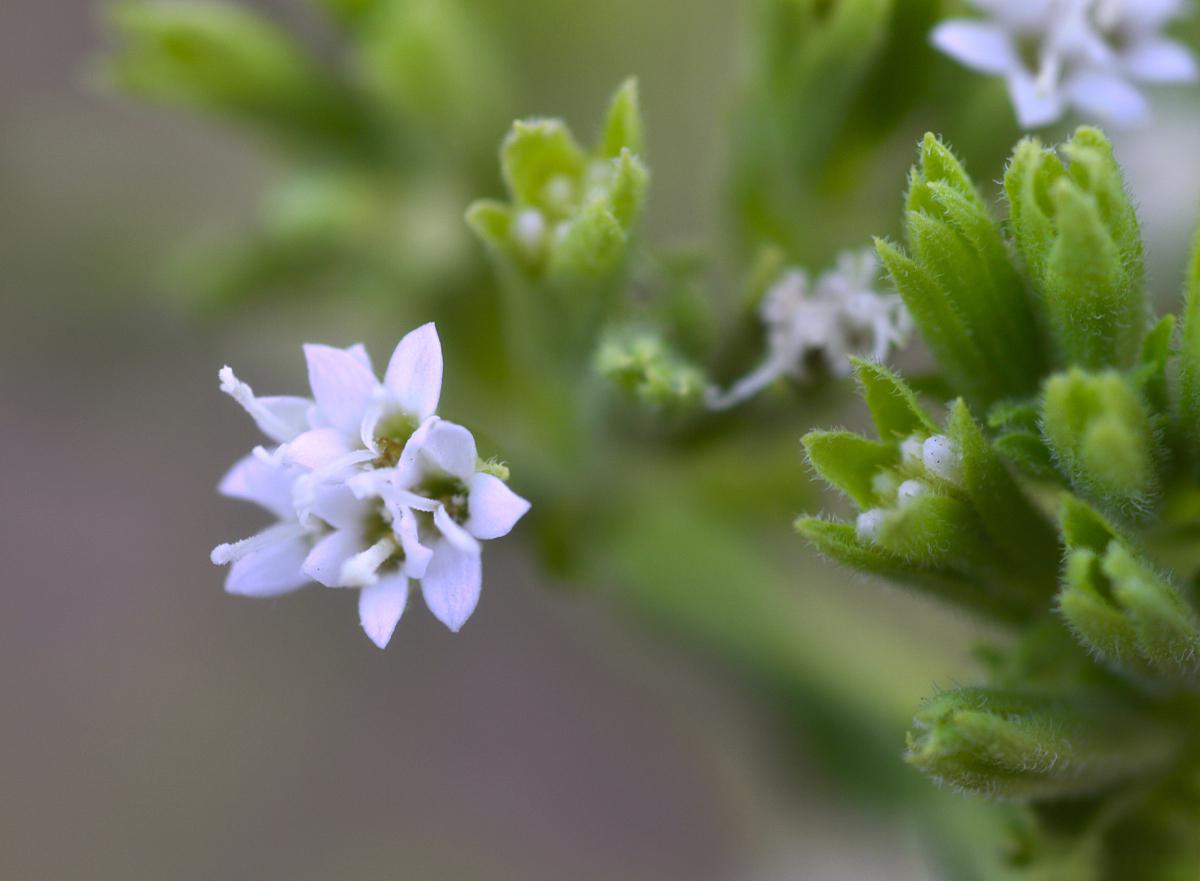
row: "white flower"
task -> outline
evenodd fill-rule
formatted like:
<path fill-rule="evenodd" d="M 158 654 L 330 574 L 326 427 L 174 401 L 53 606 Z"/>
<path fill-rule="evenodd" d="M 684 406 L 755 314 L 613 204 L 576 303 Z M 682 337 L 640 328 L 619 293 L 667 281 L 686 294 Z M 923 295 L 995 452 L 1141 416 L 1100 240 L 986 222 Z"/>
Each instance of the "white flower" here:
<path fill-rule="evenodd" d="M 1113 125 L 1133 125 L 1148 116 L 1147 102 L 1134 83 L 1188 83 L 1197 79 L 1197 64 L 1187 47 L 1160 35 L 1163 27 L 1187 8 L 1186 0 L 971 0 L 978 9 L 991 15 L 992 20 L 953 19 L 940 23 L 932 33 L 933 45 L 970 68 L 1004 77 L 1021 127 L 1039 127 L 1056 121 L 1070 108 Z"/>
<path fill-rule="evenodd" d="M 786 272 L 764 296 L 759 313 L 767 332 L 767 356 L 761 365 L 724 392 L 714 388 L 708 391 L 707 404 L 711 409 L 726 409 L 747 400 L 783 376 L 805 380 L 812 360 L 819 360 L 835 377 L 849 374 L 851 355 L 860 355 L 883 361 L 894 347 L 905 345 L 912 329 L 911 319 L 899 296 L 877 292 L 879 265 L 873 250 L 840 254 L 835 268 L 820 275 L 813 286 L 806 272 L 795 268 Z"/>
<path fill-rule="evenodd" d="M 413 447 L 413 456 L 406 456 L 377 489 L 393 510 L 414 514 L 419 519 L 419 543 L 431 550 L 421 578 L 422 593 L 429 610 L 452 631 L 458 631 L 476 608 L 481 588 L 481 541 L 505 536 L 531 506 L 496 476 L 480 469 L 475 440 L 468 429 L 448 421 L 435 419 Z M 359 481 L 360 486 L 377 480 L 365 477 Z"/>
<path fill-rule="evenodd" d="M 478 540 L 504 536 L 530 506 L 493 475 L 477 471 L 475 442 L 468 430 L 435 417 L 442 377 L 442 356 L 435 328 L 429 323 L 407 335 L 396 347 L 382 383 L 374 376 L 366 350 L 360 344 L 344 349 L 313 345 L 304 346 L 314 398 L 258 397 L 226 367 L 220 373 L 222 390 L 236 399 L 277 446 L 269 450 L 260 447 L 237 464 L 220 483 L 221 493 L 257 503 L 275 514 L 279 522 L 249 539 L 217 547 L 212 554 L 213 563 L 232 565 L 225 587 L 232 593 L 264 597 L 294 590 L 311 581 L 334 588 L 359 588 L 360 621 L 368 636 L 381 648 L 387 645 L 404 610 L 412 581 L 420 581 L 427 604 L 437 617 L 457 632 L 477 605 L 481 582 Z"/>

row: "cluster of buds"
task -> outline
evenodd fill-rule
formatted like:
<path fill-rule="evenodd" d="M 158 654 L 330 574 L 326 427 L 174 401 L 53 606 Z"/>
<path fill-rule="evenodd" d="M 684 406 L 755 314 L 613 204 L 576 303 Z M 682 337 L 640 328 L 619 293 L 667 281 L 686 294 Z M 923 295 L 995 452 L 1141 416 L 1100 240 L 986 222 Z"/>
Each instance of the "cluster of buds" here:
<path fill-rule="evenodd" d="M 278 517 L 277 523 L 252 537 L 213 549 L 213 563 L 231 565 L 225 588 L 231 593 L 262 597 L 289 592 L 313 581 L 328 587 L 359 589 L 359 614 L 364 631 L 381 648 L 387 645 L 405 608 L 411 583 L 419 583 L 427 607 L 450 629 L 457 632 L 476 608 L 481 588 L 481 542 L 508 534 L 530 505 L 506 486 L 507 468 L 479 459 L 471 431 L 436 415 L 444 370 L 440 342 L 432 323 L 407 334 L 396 347 L 381 383 L 362 344 L 343 349 L 308 344 L 304 349 L 313 397 L 259 397 L 226 366 L 220 373 L 221 389 L 243 406 L 273 445 L 257 447 L 226 474 L 219 487 L 223 494 L 257 503 Z"/>
<path fill-rule="evenodd" d="M 943 144 L 927 136 L 911 178 L 904 223 L 907 248 L 879 241 L 879 251 L 954 395 L 944 425 L 933 421 L 904 380 L 879 364 L 856 362 L 855 371 L 880 440 L 840 432 L 814 432 L 804 438 L 809 460 L 819 475 L 850 498 L 860 511 L 852 521 L 802 517 L 797 528 L 825 555 L 859 570 L 918 587 L 1013 629 L 1014 639 L 988 654 L 989 683 L 937 694 L 916 715 L 906 758 L 936 781 L 969 792 L 1031 803 L 1030 818 L 1049 817 L 1063 803 L 1080 821 L 1068 829 L 1035 821 L 1013 851 L 1030 878 L 1192 878 L 1199 864 L 1200 740 L 1200 632 L 1195 545 L 1200 473 L 1200 238 L 1189 274 L 1178 346 L 1175 315 L 1153 321 L 1148 307 L 1139 223 L 1108 142 L 1098 130 L 1084 128 L 1059 153 L 1030 140 L 1019 143 L 1004 178 L 1008 223 L 996 223 L 962 166 Z"/>

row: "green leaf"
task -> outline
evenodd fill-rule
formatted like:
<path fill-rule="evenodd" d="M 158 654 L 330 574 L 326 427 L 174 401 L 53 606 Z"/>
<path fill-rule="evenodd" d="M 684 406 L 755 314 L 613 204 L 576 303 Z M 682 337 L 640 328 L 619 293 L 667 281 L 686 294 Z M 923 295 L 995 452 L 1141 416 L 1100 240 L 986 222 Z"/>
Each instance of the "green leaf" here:
<path fill-rule="evenodd" d="M 1179 365 L 1179 418 L 1182 435 L 1186 440 L 1193 455 L 1200 454 L 1200 230 L 1198 230 L 1193 246 L 1186 281 Z"/>
<path fill-rule="evenodd" d="M 1037 599 L 1048 602 L 1054 590 L 1056 569 L 1059 557 L 1057 536 L 1053 527 L 1027 498 L 1010 474 L 971 415 L 964 401 L 960 399 L 951 406 L 947 433 L 960 452 L 962 463 L 962 487 L 974 507 L 991 542 L 1008 557 L 1014 570 L 1024 574 L 1015 581 L 1023 590 L 1027 590 Z"/>
<path fill-rule="evenodd" d="M 511 237 L 512 212 L 509 206 L 495 200 L 482 199 L 474 201 L 468 208 L 465 217 L 468 224 L 485 245 L 494 251 L 503 252 L 508 249 Z"/>
<path fill-rule="evenodd" d="M 996 382 L 991 364 L 975 344 L 962 317 L 935 276 L 896 247 L 881 239 L 876 239 L 876 249 L 896 288 L 912 315 L 923 336 L 954 388 L 961 390 L 972 399 L 987 403 L 1005 396 Z"/>
<path fill-rule="evenodd" d="M 1157 465 L 1160 456 L 1150 417 L 1143 403 L 1122 376 L 1113 372 L 1090 374 L 1073 368 L 1068 373 L 1055 375 L 1046 383 L 1042 411 L 1043 434 L 1063 472 L 1077 493 L 1124 518 L 1137 518 L 1147 513 L 1158 497 L 1160 486 Z"/>
<path fill-rule="evenodd" d="M 623 148 L 614 162 L 615 169 L 608 193 L 612 214 L 624 229 L 630 229 L 639 217 L 645 202 L 649 178 L 648 172 L 640 160 L 627 148 Z"/>
<path fill-rule="evenodd" d="M 610 210 L 608 200 L 601 195 L 588 200 L 579 211 L 554 238 L 551 248 L 548 272 L 550 276 L 564 279 L 577 278 L 601 279 L 611 273 L 624 257 L 627 239 L 626 231 Z"/>
<path fill-rule="evenodd" d="M 862 508 L 869 508 L 881 503 L 874 488 L 874 477 L 881 469 L 893 467 L 900 461 L 896 444 L 869 440 L 851 432 L 841 431 L 812 431 L 805 435 L 802 441 L 810 463 L 814 469 L 824 480 L 843 492 Z"/>
<path fill-rule="evenodd" d="M 631 77 L 619 87 L 610 102 L 598 151 L 599 156 L 606 158 L 617 158 L 626 150 L 636 155 L 644 155 L 643 131 L 637 78 Z"/>
<path fill-rule="evenodd" d="M 901 377 L 884 365 L 852 357 L 851 364 L 862 395 L 870 411 L 880 438 L 884 440 L 902 440 L 914 434 L 927 435 L 940 433 L 940 429 L 930 418 L 918 401 L 914 393 Z"/>
<path fill-rule="evenodd" d="M 501 168 L 505 183 L 517 204 L 533 206 L 556 218 L 565 216 L 579 197 L 578 190 L 588 159 L 561 120 L 537 120 L 517 121 L 501 147 Z"/>
<path fill-rule="evenodd" d="M 141 97 L 220 114 L 267 131 L 294 147 L 319 147 L 343 152 L 375 148 L 377 134 L 360 101 L 332 74 L 321 69 L 299 45 L 267 19 L 243 6 L 203 0 L 183 0 L 171 3 L 127 2 L 114 7 L 110 17 L 118 45 L 103 69 L 109 81 L 125 91 Z"/>
<path fill-rule="evenodd" d="M 948 692 L 933 698 L 916 716 L 908 740 L 907 761 L 941 783 L 989 796 L 1041 800 L 1073 798 L 1095 794 L 1117 784 L 1159 770 L 1175 757 L 1180 738 L 1140 710 L 1119 705 L 1102 695 L 1078 691 L 1064 695 L 991 689 L 971 688 Z"/>

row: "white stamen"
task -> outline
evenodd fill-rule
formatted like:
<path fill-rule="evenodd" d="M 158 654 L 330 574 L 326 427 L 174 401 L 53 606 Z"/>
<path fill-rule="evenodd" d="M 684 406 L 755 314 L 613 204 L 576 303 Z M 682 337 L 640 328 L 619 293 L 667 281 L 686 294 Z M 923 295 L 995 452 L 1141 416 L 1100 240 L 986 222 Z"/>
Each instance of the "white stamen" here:
<path fill-rule="evenodd" d="M 231 397 L 246 410 L 246 411 L 267 434 L 280 438 L 288 438 L 294 434 L 294 429 L 258 401 L 249 385 L 237 379 L 231 367 L 226 365 L 219 372 L 220 390 Z"/>
<path fill-rule="evenodd" d="M 252 553 L 303 535 L 305 531 L 301 524 L 280 523 L 250 537 L 236 542 L 218 545 L 211 551 L 210 558 L 215 565 L 226 565 L 237 561 Z"/>
<path fill-rule="evenodd" d="M 395 552 L 397 548 L 395 541 L 389 536 L 383 538 L 367 549 L 346 560 L 341 569 L 340 582 L 347 587 L 364 587 L 377 582 L 377 571 Z"/>

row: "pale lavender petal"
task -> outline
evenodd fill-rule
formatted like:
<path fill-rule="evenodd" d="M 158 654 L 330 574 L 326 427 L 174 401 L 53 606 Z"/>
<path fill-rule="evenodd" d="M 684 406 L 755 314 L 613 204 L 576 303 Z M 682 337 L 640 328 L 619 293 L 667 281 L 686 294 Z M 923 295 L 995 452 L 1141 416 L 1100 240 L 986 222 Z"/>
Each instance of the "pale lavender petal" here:
<path fill-rule="evenodd" d="M 352 356 L 357 360 L 371 372 L 374 377 L 374 368 L 368 352 L 364 344 L 357 343 L 343 349 L 346 353 Z"/>
<path fill-rule="evenodd" d="M 473 435 L 463 426 L 440 419 L 430 429 L 419 449 L 419 455 L 426 465 L 467 482 L 474 473 L 477 460 L 477 450 Z"/>
<path fill-rule="evenodd" d="M 1136 43 L 1121 57 L 1128 73 L 1135 78 L 1146 82 L 1167 83 L 1183 83 L 1194 82 L 1197 78 L 1197 64 L 1190 50 L 1184 45 L 1176 41 L 1158 38 L 1150 38 Z"/>
<path fill-rule="evenodd" d="M 232 565 L 225 584 L 226 591 L 233 594 L 257 597 L 269 597 L 293 591 L 307 584 L 310 579 L 301 570 L 308 551 L 308 542 L 302 538 L 292 538 L 252 552 L 235 561 Z"/>
<path fill-rule="evenodd" d="M 270 438 L 280 443 L 288 441 L 307 428 L 307 415 L 312 402 L 305 398 L 281 396 L 267 397 L 257 397 L 250 386 L 237 378 L 230 367 L 226 366 L 219 371 L 220 390 L 232 397 L 251 415 L 259 429 Z"/>
<path fill-rule="evenodd" d="M 309 512 L 336 529 L 361 529 L 369 516 L 372 506 L 371 502 L 360 498 L 345 485 L 322 485 L 314 490 L 309 508 Z"/>
<path fill-rule="evenodd" d="M 310 344 L 303 346 L 308 365 L 309 379 L 316 402 L 321 411 L 333 426 L 347 433 L 358 434 L 364 416 L 379 385 L 378 380 L 360 357 L 348 351 L 323 345 Z"/>
<path fill-rule="evenodd" d="M 1107 72 L 1090 70 L 1073 74 L 1064 85 L 1064 91 L 1071 103 L 1085 113 L 1099 117 L 1112 124 L 1123 126 L 1131 126 L 1145 120 L 1148 115 L 1148 104 L 1138 89 L 1121 77 Z"/>
<path fill-rule="evenodd" d="M 374 584 L 362 589 L 359 596 L 359 612 L 361 625 L 369 638 L 381 649 L 387 646 L 402 615 L 406 605 L 409 590 L 408 579 L 402 575 L 395 575 L 382 578 Z"/>
<path fill-rule="evenodd" d="M 530 503 L 511 490 L 505 483 L 495 476 L 481 472 L 474 474 L 469 483 L 468 518 L 464 526 L 474 537 L 484 540 L 494 539 L 509 533 L 518 520 L 530 509 Z"/>
<path fill-rule="evenodd" d="M 338 429 L 327 427 L 305 432 L 285 446 L 285 461 L 310 470 L 316 470 L 327 466 L 353 451 L 346 434 Z"/>
<path fill-rule="evenodd" d="M 282 520 L 296 517 L 292 502 L 292 486 L 295 476 L 293 470 L 281 465 L 274 465 L 251 453 L 238 461 L 221 480 L 217 490 L 223 495 L 255 503 L 276 514 Z"/>
<path fill-rule="evenodd" d="M 452 544 L 461 550 L 478 554 L 480 549 L 478 540 L 452 518 L 444 507 L 440 505 L 434 513 L 434 522 L 441 534 Z"/>
<path fill-rule="evenodd" d="M 434 616 L 455 633 L 460 629 L 476 608 L 479 598 L 481 586 L 481 559 L 479 554 L 461 550 L 447 540 L 442 539 L 435 543 L 431 560 L 421 584 L 425 603 Z"/>
<path fill-rule="evenodd" d="M 425 575 L 433 551 L 420 543 L 416 518 L 412 510 L 408 508 L 399 508 L 394 514 L 393 530 L 400 542 L 405 556 L 404 565 L 405 574 L 417 580 Z"/>
<path fill-rule="evenodd" d="M 1062 96 L 1058 91 L 1044 92 L 1039 89 L 1033 77 L 1026 72 L 1022 71 L 1009 77 L 1007 83 L 1019 124 L 1023 128 L 1037 128 L 1054 122 L 1061 117 L 1065 109 Z"/>
<path fill-rule="evenodd" d="M 386 372 L 384 383 L 395 400 L 404 411 L 423 421 L 436 411 L 440 395 L 443 370 L 443 358 L 439 339 L 433 323 L 427 323 L 407 334 L 399 343 L 393 353 Z"/>
<path fill-rule="evenodd" d="M 936 48 L 968 67 L 982 72 L 996 74 L 1006 74 L 1022 66 L 1009 32 L 995 25 L 964 19 L 953 19 L 944 22 L 936 27 L 931 34 L 931 41 Z"/>
<path fill-rule="evenodd" d="M 327 587 L 344 587 L 341 578 L 342 569 L 347 560 L 364 550 L 366 546 L 361 531 L 353 529 L 340 529 L 331 533 L 319 541 L 307 555 L 302 564 L 302 570 L 310 578 Z"/>

